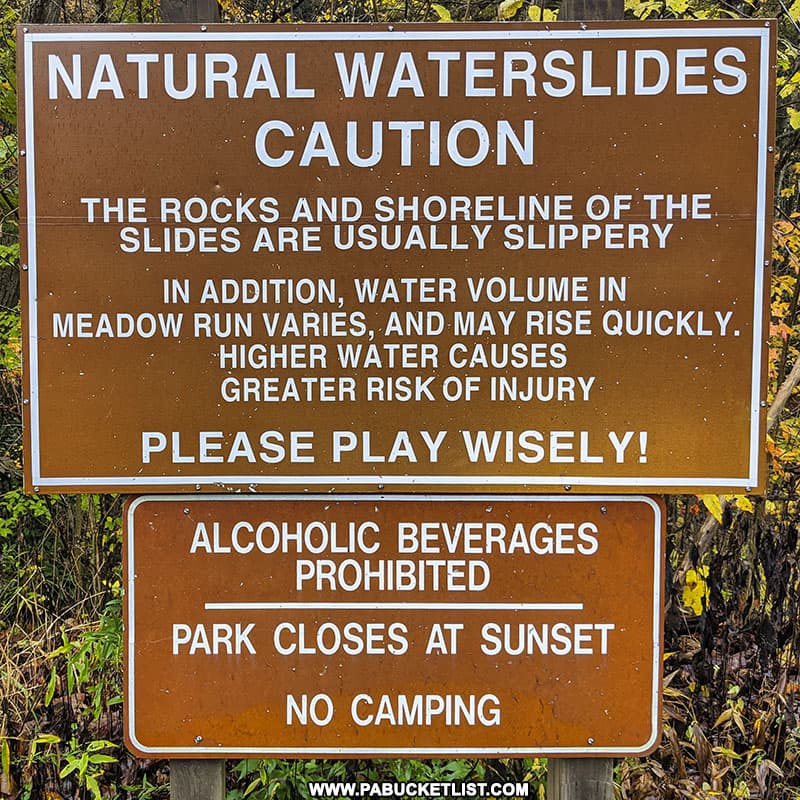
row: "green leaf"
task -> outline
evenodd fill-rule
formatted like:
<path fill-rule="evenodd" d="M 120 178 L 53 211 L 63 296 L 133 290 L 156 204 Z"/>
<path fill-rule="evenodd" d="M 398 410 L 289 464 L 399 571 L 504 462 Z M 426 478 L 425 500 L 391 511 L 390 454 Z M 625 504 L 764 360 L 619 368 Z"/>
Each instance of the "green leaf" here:
<path fill-rule="evenodd" d="M 111 763 L 117 763 L 118 760 L 113 756 L 104 754 L 92 754 L 88 759 L 90 764 Z"/>
<path fill-rule="evenodd" d="M 101 794 L 99 785 L 96 779 L 93 775 L 86 775 L 85 778 L 86 784 L 92 795 L 95 800 L 101 800 Z"/>
<path fill-rule="evenodd" d="M 2 737 L 2 744 L 0 747 L 0 769 L 6 776 L 10 775 L 10 749 L 8 739 L 7 737 Z"/>
<path fill-rule="evenodd" d="M 55 692 L 57 681 L 57 672 L 54 666 L 51 669 L 51 673 L 44 700 L 45 707 L 49 707 L 52 701 Z"/>
<path fill-rule="evenodd" d="M 59 773 L 59 777 L 63 778 L 75 771 L 79 766 L 79 762 L 76 760 L 68 763 Z"/>
<path fill-rule="evenodd" d="M 446 775 L 449 781 L 464 781 L 470 774 L 472 772 L 473 766 L 470 761 L 460 760 L 454 760 L 447 763 L 443 771 Z"/>
<path fill-rule="evenodd" d="M 61 742 L 61 738 L 56 735 L 52 734 L 41 734 L 34 739 L 34 744 L 55 744 Z"/>
<path fill-rule="evenodd" d="M 110 748 L 114 748 L 118 746 L 114 743 L 107 740 L 92 740 L 87 747 L 87 752 L 94 752 L 105 749 Z"/>
<path fill-rule="evenodd" d="M 714 747 L 713 752 L 728 758 L 737 760 L 741 760 L 742 756 L 735 751 L 729 748 L 721 747 Z"/>
<path fill-rule="evenodd" d="M 0 244 L 0 266 L 13 268 L 17 268 L 19 263 L 19 243 L 8 245 L 4 245 Z"/>

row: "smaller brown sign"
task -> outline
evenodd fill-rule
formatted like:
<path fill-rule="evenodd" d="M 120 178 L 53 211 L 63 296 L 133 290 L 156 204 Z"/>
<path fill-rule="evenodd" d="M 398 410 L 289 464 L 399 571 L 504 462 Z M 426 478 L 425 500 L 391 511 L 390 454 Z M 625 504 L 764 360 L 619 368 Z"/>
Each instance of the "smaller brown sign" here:
<path fill-rule="evenodd" d="M 390 756 L 635 755 L 654 750 L 660 732 L 661 608 L 663 509 L 659 501 L 646 497 L 538 498 L 497 497 L 485 499 L 437 496 L 308 498 L 162 497 L 132 499 L 126 511 L 127 632 L 126 740 L 133 753 L 174 757 L 273 756 L 309 757 Z"/>

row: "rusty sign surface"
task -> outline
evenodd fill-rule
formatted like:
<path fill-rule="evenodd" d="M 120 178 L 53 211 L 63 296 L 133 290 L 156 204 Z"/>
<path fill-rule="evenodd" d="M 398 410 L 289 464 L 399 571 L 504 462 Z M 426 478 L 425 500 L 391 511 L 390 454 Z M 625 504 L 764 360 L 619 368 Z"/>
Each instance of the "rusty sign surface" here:
<path fill-rule="evenodd" d="M 40 491 L 185 491 L 248 486 L 258 491 L 426 486 L 468 492 L 494 489 L 599 491 L 756 490 L 763 484 L 763 380 L 773 124 L 770 70 L 774 24 L 754 20 L 738 22 L 561 25 L 33 27 L 19 30 L 24 243 L 27 485 Z"/>
<path fill-rule="evenodd" d="M 385 755 L 640 754 L 653 750 L 660 734 L 661 612 L 663 504 L 643 496 L 560 498 L 405 496 L 285 497 L 139 496 L 126 510 L 126 737 L 131 750 L 144 756 L 288 755 L 293 756 Z"/>

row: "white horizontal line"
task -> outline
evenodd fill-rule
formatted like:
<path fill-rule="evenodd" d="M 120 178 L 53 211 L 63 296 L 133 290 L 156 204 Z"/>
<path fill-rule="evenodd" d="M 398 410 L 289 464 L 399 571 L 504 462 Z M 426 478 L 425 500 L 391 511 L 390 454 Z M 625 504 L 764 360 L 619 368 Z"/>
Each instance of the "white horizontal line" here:
<path fill-rule="evenodd" d="M 267 476 L 262 475 L 202 476 L 173 476 L 165 477 L 134 475 L 121 477 L 99 476 L 42 477 L 38 472 L 33 474 L 33 485 L 75 486 L 100 484 L 110 486 L 147 485 L 157 486 L 192 485 L 215 486 L 223 489 L 227 486 L 242 487 L 241 495 L 246 496 L 248 492 L 255 494 L 258 487 L 276 485 L 345 485 L 349 484 L 368 485 L 378 484 L 391 485 L 473 485 L 483 482 L 487 485 L 614 486 L 645 488 L 653 486 L 724 486 L 737 487 L 757 484 L 755 478 L 740 477 L 718 478 L 629 476 L 625 477 L 564 476 L 440 475 L 305 475 Z"/>
<path fill-rule="evenodd" d="M 448 610 L 471 611 L 475 610 L 528 611 L 581 611 L 584 607 L 582 603 L 398 603 L 376 602 L 332 602 L 328 603 L 308 602 L 237 602 L 233 603 L 205 603 L 205 610 L 332 610 Z"/>
<path fill-rule="evenodd" d="M 578 755 L 607 756 L 642 755 L 652 746 L 652 740 L 643 746 L 621 747 L 594 747 L 589 745 L 572 747 L 534 747 L 526 743 L 514 746 L 458 747 L 347 747 L 222 747 L 216 748 L 168 746 L 150 747 L 137 743 L 137 749 L 148 754 L 160 754 L 168 757 L 177 754 L 183 757 L 193 758 L 193 754 L 211 754 L 218 758 L 223 755 L 238 757 L 245 755 L 256 755 L 268 758 L 282 755 L 291 758 L 299 755 L 353 757 L 349 754 L 376 756 L 422 757 L 452 755 L 461 757 L 465 755 L 506 756 Z"/>
<path fill-rule="evenodd" d="M 769 28 L 750 25 L 731 27 L 676 26 L 671 28 L 654 28 L 650 30 L 638 27 L 567 29 L 556 27 L 544 29 L 514 28 L 498 25 L 496 30 L 459 29 L 456 25 L 453 30 L 379 29 L 326 31 L 314 30 L 263 31 L 226 31 L 212 30 L 203 32 L 185 31 L 144 31 L 140 29 L 124 32 L 36 32 L 27 34 L 26 38 L 34 42 L 99 41 L 284 41 L 297 42 L 356 40 L 373 41 L 411 40 L 430 41 L 548 39 L 600 39 L 621 38 L 625 39 L 680 38 L 761 37 Z"/>

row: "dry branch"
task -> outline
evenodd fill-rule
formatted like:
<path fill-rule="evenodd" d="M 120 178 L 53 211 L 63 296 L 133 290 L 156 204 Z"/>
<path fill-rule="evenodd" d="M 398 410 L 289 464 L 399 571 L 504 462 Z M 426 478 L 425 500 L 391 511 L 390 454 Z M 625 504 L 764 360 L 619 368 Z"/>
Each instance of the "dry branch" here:
<path fill-rule="evenodd" d="M 798 358 L 791 371 L 782 384 L 778 391 L 772 404 L 769 409 L 767 416 L 767 433 L 770 433 L 774 428 L 790 397 L 792 392 L 800 380 L 800 358 Z"/>

